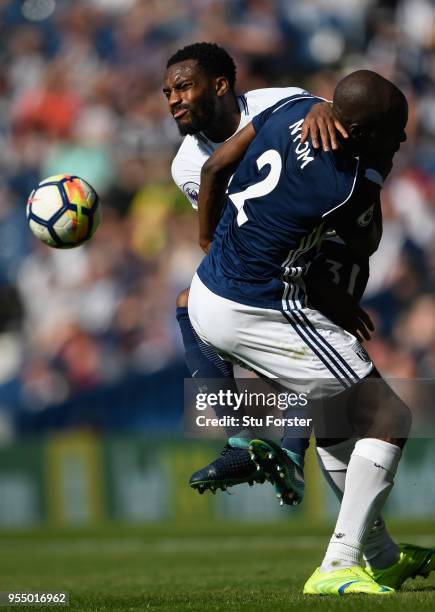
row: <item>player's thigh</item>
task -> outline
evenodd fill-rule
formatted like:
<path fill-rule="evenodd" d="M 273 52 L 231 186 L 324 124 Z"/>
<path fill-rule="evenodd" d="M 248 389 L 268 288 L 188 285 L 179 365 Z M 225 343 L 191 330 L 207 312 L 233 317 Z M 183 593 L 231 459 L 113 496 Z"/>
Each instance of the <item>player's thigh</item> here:
<path fill-rule="evenodd" d="M 331 375 L 346 379 L 352 382 L 360 380 L 369 375 L 373 369 L 373 365 L 369 356 L 361 344 L 354 335 L 338 326 L 317 310 L 309 308 L 298 309 L 283 314 L 288 318 L 297 334 L 304 342 L 317 356 Z"/>
<path fill-rule="evenodd" d="M 212 345 L 218 350 L 229 353 L 233 348 L 233 343 L 234 335 L 232 331 L 235 324 L 233 310 L 229 307 L 230 301 L 220 297 L 208 289 L 202 282 L 196 274 L 192 281 L 189 296 L 188 308 L 190 320 L 196 332 L 203 341 Z"/>
<path fill-rule="evenodd" d="M 192 282 L 189 299 L 189 314 L 192 324 L 200 337 L 205 341 L 211 344 L 220 352 L 231 355 L 235 359 L 252 366 L 254 364 L 260 366 L 261 373 L 275 377 L 279 375 L 275 370 L 273 355 L 279 354 L 288 356 L 288 352 L 292 349 L 293 343 L 283 332 L 282 327 L 287 327 L 285 321 L 279 311 L 256 308 L 235 302 L 219 296 L 210 291 L 196 275 Z M 284 364 L 278 369 L 281 373 Z"/>

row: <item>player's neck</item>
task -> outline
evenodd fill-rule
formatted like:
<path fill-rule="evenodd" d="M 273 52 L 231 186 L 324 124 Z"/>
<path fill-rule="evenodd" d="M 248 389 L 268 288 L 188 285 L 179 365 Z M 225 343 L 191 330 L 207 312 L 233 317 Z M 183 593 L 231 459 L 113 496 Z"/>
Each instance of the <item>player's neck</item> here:
<path fill-rule="evenodd" d="M 213 142 L 219 143 L 223 142 L 232 136 L 237 130 L 239 126 L 241 113 L 238 105 L 237 98 L 234 96 L 222 102 L 221 111 L 214 121 L 203 132 L 206 137 Z"/>

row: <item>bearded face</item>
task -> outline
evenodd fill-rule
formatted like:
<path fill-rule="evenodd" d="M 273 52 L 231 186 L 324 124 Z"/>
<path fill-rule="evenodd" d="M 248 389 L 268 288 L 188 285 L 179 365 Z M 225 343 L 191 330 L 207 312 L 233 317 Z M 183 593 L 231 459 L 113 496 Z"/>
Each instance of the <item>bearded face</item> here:
<path fill-rule="evenodd" d="M 218 112 L 218 102 L 215 92 L 213 80 L 206 76 L 195 60 L 187 60 L 169 67 L 166 76 L 163 91 L 167 98 L 170 111 L 174 118 L 181 135 L 194 135 L 204 130 L 217 120 Z"/>

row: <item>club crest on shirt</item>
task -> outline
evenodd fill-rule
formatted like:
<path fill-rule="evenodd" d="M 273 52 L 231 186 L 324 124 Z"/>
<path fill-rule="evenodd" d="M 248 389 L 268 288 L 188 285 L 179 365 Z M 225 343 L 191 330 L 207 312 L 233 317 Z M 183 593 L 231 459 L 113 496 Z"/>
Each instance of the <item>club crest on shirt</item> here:
<path fill-rule="evenodd" d="M 198 184 L 194 182 L 185 182 L 187 183 L 183 184 L 182 188 L 185 194 L 194 207 L 196 208 L 198 204 L 199 184 Z"/>

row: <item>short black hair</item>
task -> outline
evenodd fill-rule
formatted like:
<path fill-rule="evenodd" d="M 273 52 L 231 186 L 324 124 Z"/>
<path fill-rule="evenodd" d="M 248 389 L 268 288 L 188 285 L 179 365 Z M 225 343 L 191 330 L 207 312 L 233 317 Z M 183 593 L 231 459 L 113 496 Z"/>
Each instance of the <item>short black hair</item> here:
<path fill-rule="evenodd" d="M 167 68 L 182 61 L 191 60 L 196 60 L 198 64 L 209 77 L 225 76 L 228 80 L 231 90 L 234 90 L 236 78 L 236 67 L 233 59 L 226 50 L 214 43 L 204 42 L 199 42 L 184 47 L 175 52 L 169 59 L 167 63 Z"/>

